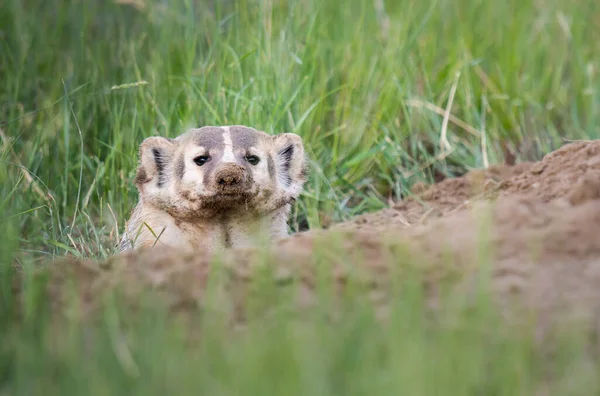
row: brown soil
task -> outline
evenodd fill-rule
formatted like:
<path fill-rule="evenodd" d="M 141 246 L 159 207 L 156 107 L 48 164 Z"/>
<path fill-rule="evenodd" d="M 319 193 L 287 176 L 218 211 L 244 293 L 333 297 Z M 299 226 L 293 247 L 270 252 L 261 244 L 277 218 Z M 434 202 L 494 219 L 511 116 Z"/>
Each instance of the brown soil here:
<path fill-rule="evenodd" d="M 220 259 L 230 281 L 223 285 L 224 295 L 231 296 L 229 308 L 237 318 L 243 317 L 245 298 L 252 289 L 248 286 L 255 267 L 267 261 L 277 284 L 284 285 L 296 278 L 301 284 L 296 297 L 301 306 L 315 302 L 314 288 L 319 267 L 314 260 L 316 250 L 332 265 L 329 273 L 337 286 L 344 286 L 351 278 L 362 282 L 372 300 L 380 304 L 380 311 L 385 317 L 388 285 L 405 271 L 417 268 L 423 276 L 424 287 L 432 309 L 439 305 L 439 285 L 442 280 L 452 280 L 456 290 L 467 297 L 473 292 L 482 272 L 482 263 L 491 262 L 492 285 L 500 303 L 518 301 L 517 307 L 534 312 L 542 329 L 551 323 L 565 322 L 568 317 L 582 319 L 595 328 L 600 321 L 600 180 L 600 141 L 569 143 L 538 162 L 506 167 L 496 166 L 484 171 L 474 171 L 461 178 L 449 179 L 431 186 L 414 186 L 413 196 L 381 212 L 364 215 L 326 230 L 315 230 L 297 234 L 275 245 L 268 254 L 245 250 L 231 250 Z M 65 279 L 74 273 L 78 280 L 77 286 L 87 302 L 92 301 L 98 290 L 116 283 L 126 283 L 125 293 L 134 299 L 139 293 L 150 285 L 164 292 L 166 301 L 174 308 L 202 305 L 211 259 L 197 252 L 176 252 L 156 250 L 118 256 L 105 263 L 111 270 L 99 269 L 98 263 L 70 262 L 53 265 L 54 281 L 51 290 L 57 303 L 63 300 Z"/>
<path fill-rule="evenodd" d="M 381 226 L 386 227 L 392 224 L 407 227 L 422 224 L 433 218 L 440 217 L 464 208 L 470 207 L 473 201 L 485 197 L 489 197 L 489 193 L 497 188 L 499 184 L 525 172 L 532 167 L 533 163 L 524 163 L 513 166 L 492 166 L 487 169 L 472 171 L 462 177 L 451 179 L 446 179 L 442 182 L 429 186 L 421 183 L 413 185 L 412 196 L 405 200 L 398 202 L 394 206 L 375 213 L 359 216 L 352 220 L 337 226 L 354 228 L 377 227 Z"/>

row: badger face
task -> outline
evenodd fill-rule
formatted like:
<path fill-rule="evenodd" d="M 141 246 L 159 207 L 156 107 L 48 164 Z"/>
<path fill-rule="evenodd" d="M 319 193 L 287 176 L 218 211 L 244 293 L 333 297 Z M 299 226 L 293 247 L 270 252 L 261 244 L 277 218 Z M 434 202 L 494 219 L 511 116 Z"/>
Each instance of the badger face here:
<path fill-rule="evenodd" d="M 245 126 L 231 126 L 219 127 L 208 126 L 197 129 L 192 129 L 175 139 L 152 137 L 145 140 L 140 147 L 140 163 L 135 181 L 141 200 L 167 212 L 177 219 L 188 220 L 211 217 L 222 214 L 244 212 L 256 214 L 264 214 L 287 205 L 298 197 L 306 178 L 306 166 L 302 141 L 297 134 L 287 133 L 272 136 Z"/>

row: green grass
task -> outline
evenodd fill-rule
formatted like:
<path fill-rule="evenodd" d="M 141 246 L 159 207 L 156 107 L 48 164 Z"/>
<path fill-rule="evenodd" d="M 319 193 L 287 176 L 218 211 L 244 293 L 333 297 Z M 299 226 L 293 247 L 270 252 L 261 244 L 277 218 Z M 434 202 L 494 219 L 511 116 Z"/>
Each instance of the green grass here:
<path fill-rule="evenodd" d="M 578 359 L 578 343 L 569 339 L 551 361 L 535 354 L 531 339 L 504 334 L 488 322 L 488 307 L 465 317 L 453 331 L 411 317 L 380 327 L 365 308 L 349 309 L 340 324 L 328 325 L 318 315 L 301 321 L 293 316 L 253 325 L 245 335 L 230 339 L 217 327 L 208 330 L 197 348 L 187 347 L 177 326 L 153 308 L 133 319 L 123 308 L 108 308 L 99 325 L 68 320 L 62 333 L 51 327 L 43 297 L 36 301 L 35 284 L 27 288 L 29 317 L 13 319 L 14 297 L 9 286 L 15 267 L 27 271 L 44 259 L 68 254 L 102 259 L 113 253 L 117 234 L 137 198 L 132 182 L 140 140 L 153 134 L 176 136 L 189 126 L 212 124 L 247 124 L 271 133 L 295 132 L 303 136 L 312 164 L 312 176 L 291 220 L 296 230 L 319 226 L 326 216 L 338 220 L 386 206 L 387 199 L 404 196 L 414 182 L 458 175 L 491 162 L 538 159 L 566 139 L 594 139 L 600 134 L 600 7 L 596 0 L 504 2 L 473 0 L 448 1 L 308 0 L 173 1 L 143 0 L 122 5 L 115 1 L 5 0 L 0 8 L 0 216 L 1 304 L 0 394 L 165 393 L 201 392 L 215 394 L 398 394 L 529 394 L 543 377 L 557 394 L 586 394 L 595 383 L 586 360 Z M 445 110 L 454 87 L 451 114 L 463 123 L 449 122 L 447 132 L 451 152 L 439 148 L 443 117 L 431 109 Z M 398 318 L 425 315 L 420 303 L 400 305 Z M 123 342 L 130 348 L 135 368 L 129 367 L 117 351 Z M 569 376 L 580 385 L 560 380 Z M 499 334 L 485 338 L 492 329 Z"/>

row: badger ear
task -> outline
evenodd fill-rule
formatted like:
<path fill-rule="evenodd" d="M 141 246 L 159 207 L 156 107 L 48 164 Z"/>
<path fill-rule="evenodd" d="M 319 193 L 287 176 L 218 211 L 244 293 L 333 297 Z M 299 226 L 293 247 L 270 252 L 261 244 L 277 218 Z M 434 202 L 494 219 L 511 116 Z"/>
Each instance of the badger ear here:
<path fill-rule="evenodd" d="M 308 171 L 302 139 L 299 135 L 292 133 L 285 133 L 273 136 L 274 142 L 278 183 L 293 199 L 299 195 L 306 180 Z"/>
<path fill-rule="evenodd" d="M 166 183 L 168 179 L 167 174 L 167 166 L 172 160 L 176 145 L 175 140 L 163 137 L 149 137 L 144 140 L 140 146 L 139 151 L 139 163 L 135 179 L 135 183 L 139 188 L 144 185 L 153 182 L 158 188 L 162 188 Z"/>

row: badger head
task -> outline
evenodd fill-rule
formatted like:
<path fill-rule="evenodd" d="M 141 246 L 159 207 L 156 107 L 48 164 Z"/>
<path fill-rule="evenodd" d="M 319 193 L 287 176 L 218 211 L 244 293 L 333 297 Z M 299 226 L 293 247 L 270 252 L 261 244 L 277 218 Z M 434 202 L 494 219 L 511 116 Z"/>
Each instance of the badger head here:
<path fill-rule="evenodd" d="M 221 127 L 207 126 L 197 129 L 191 129 L 175 139 L 160 137 L 150 137 L 142 142 L 139 153 L 140 161 L 135 181 L 142 202 L 167 212 L 176 219 L 191 221 L 226 214 L 243 212 L 261 215 L 289 205 L 299 196 L 307 175 L 304 147 L 300 137 L 292 133 L 285 133 L 273 136 L 246 126 L 229 126 Z"/>

